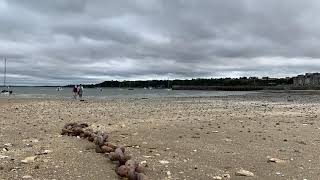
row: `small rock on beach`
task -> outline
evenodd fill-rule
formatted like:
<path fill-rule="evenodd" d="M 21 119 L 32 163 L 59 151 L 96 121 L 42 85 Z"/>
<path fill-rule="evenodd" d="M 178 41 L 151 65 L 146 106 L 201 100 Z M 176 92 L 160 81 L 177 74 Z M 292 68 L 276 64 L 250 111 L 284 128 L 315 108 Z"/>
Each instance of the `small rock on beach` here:
<path fill-rule="evenodd" d="M 23 160 L 20 161 L 25 164 L 26 164 L 34 162 L 37 157 L 38 156 L 31 156 L 29 157 L 28 157 Z"/>
<path fill-rule="evenodd" d="M 240 170 L 235 173 L 236 176 L 243 176 L 250 177 L 254 177 L 254 173 L 251 172 L 243 169 Z"/>

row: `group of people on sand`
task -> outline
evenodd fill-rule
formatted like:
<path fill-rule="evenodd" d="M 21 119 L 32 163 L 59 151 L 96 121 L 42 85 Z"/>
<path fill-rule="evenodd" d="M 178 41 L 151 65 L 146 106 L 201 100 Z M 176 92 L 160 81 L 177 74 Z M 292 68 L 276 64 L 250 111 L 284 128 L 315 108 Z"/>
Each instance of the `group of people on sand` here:
<path fill-rule="evenodd" d="M 77 99 L 78 96 L 80 100 L 82 100 L 83 92 L 83 87 L 80 83 L 80 85 L 76 85 L 74 86 L 72 92 L 73 90 L 74 98 L 75 99 Z"/>

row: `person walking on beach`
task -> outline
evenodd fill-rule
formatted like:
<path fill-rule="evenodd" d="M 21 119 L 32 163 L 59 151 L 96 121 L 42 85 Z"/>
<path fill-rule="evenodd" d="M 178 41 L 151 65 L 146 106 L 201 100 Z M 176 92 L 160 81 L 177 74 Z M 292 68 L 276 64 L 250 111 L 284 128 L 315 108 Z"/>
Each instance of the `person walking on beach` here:
<path fill-rule="evenodd" d="M 83 86 L 80 84 L 78 87 L 78 94 L 81 102 L 82 99 L 83 93 Z"/>
<path fill-rule="evenodd" d="M 78 89 L 77 85 L 75 85 L 72 90 L 74 99 L 77 99 Z"/>

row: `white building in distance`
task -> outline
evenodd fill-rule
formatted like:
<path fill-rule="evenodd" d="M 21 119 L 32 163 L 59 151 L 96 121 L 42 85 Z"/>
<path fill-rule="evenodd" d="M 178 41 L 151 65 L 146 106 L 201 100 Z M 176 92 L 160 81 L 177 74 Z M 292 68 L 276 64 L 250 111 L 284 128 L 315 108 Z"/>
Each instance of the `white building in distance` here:
<path fill-rule="evenodd" d="M 320 73 L 307 73 L 304 75 L 299 75 L 293 78 L 293 82 L 294 86 L 320 86 Z"/>

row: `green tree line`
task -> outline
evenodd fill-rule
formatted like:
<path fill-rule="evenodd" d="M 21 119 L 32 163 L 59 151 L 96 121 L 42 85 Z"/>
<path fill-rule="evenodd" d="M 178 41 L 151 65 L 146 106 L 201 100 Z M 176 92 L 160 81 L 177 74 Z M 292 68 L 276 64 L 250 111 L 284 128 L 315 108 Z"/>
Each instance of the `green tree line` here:
<path fill-rule="evenodd" d="M 293 78 L 271 78 L 273 79 L 268 78 L 260 79 L 253 77 L 248 78 L 246 77 L 242 77 L 240 78 L 221 78 L 201 79 L 203 78 L 194 79 L 178 80 L 180 79 L 172 80 L 153 80 L 121 81 L 105 81 L 101 83 L 88 85 L 83 85 L 87 88 L 105 87 L 126 88 L 142 88 L 146 87 L 159 88 L 172 88 L 172 86 L 269 86 L 288 85 L 293 84 Z M 68 85 L 71 87 L 72 85 Z"/>

